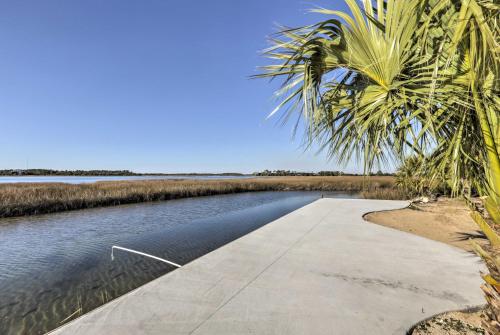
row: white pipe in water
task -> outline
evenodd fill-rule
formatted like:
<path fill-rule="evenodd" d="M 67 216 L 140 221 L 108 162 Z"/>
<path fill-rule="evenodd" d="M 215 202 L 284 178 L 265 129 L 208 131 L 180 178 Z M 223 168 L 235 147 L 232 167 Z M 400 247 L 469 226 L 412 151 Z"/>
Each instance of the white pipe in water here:
<path fill-rule="evenodd" d="M 111 259 L 114 260 L 114 255 L 113 253 L 114 249 L 118 249 L 126 251 L 137 254 L 155 259 L 169 264 L 174 266 L 178 268 L 182 267 L 182 266 L 178 264 L 161 258 L 148 254 L 134 250 L 118 246 L 112 246 Z"/>

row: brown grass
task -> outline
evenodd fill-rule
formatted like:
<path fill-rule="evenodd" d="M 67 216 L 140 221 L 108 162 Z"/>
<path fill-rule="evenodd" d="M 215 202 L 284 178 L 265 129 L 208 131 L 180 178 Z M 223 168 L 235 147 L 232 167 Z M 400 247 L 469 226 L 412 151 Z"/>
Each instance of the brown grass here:
<path fill-rule="evenodd" d="M 319 177 L 271 177 L 244 179 L 216 180 L 162 180 L 99 182 L 90 184 L 32 183 L 0 184 L 0 217 L 22 216 L 71 210 L 133 203 L 222 194 L 258 191 L 282 191 L 305 190 L 359 192 L 363 190 L 383 193 L 382 190 L 393 189 L 394 185 L 394 178 L 389 176 L 374 176 L 367 178 L 359 176 L 337 176 Z"/>
<path fill-rule="evenodd" d="M 411 195 L 408 193 L 406 193 L 401 189 L 394 187 L 390 188 L 374 188 L 366 190 L 361 191 L 362 198 L 369 199 L 397 200 L 407 200 L 411 198 Z"/>

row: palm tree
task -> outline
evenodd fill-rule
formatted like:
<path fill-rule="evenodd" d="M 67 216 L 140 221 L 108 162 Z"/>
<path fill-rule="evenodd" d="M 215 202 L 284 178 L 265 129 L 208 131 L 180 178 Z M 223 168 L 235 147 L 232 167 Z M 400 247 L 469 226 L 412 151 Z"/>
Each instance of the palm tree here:
<path fill-rule="evenodd" d="M 500 7 L 494 0 L 364 0 L 360 6 L 355 0 L 345 0 L 352 13 L 323 9 L 313 11 L 328 15 L 325 20 L 314 25 L 293 29 L 284 29 L 272 39 L 273 46 L 266 51 L 267 56 L 274 60 L 258 77 L 283 77 L 283 87 L 277 92 L 283 99 L 273 113 L 285 108 L 285 119 L 297 112 L 307 124 L 305 137 L 309 143 L 317 142 L 335 160 L 344 163 L 353 158 L 363 161 L 366 172 L 389 161 L 403 162 L 406 157 L 414 155 L 428 158 L 430 177 L 449 176 L 454 193 L 459 194 L 464 186 L 472 187 L 484 195 L 488 195 L 485 206 L 493 222 L 500 225 L 500 120 L 499 75 L 500 57 L 498 11 Z M 481 254 L 493 261 L 489 277 L 485 276 L 488 287 L 498 297 L 500 286 L 500 260 L 478 248 Z M 500 238 L 483 218 L 475 213 L 474 217 L 489 238 L 493 247 L 500 247 Z M 495 310 L 496 316 L 496 327 L 500 327 L 500 310 Z"/>

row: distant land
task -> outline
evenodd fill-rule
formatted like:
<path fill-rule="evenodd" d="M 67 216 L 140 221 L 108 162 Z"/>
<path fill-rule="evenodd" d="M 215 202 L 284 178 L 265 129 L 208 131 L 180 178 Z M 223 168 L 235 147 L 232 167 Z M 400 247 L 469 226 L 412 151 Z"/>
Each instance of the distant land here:
<path fill-rule="evenodd" d="M 347 173 L 340 171 L 327 171 L 311 172 L 282 170 L 266 170 L 259 172 L 255 172 L 251 174 L 246 174 L 233 172 L 217 173 L 138 173 L 127 170 L 65 170 L 43 169 L 5 169 L 0 171 L 0 176 L 243 176 L 247 175 L 262 176 L 358 176 L 363 174 Z M 394 174 L 380 171 L 374 173 L 370 173 L 370 175 L 382 176 L 390 176 Z"/>
<path fill-rule="evenodd" d="M 242 176 L 242 173 L 137 173 L 127 170 L 64 170 L 42 169 L 5 169 L 0 171 L 0 176 L 152 176 L 150 175 L 159 176 L 213 176 Z"/>
<path fill-rule="evenodd" d="M 297 171 L 283 170 L 275 170 L 271 171 L 269 170 L 265 170 L 260 172 L 254 172 L 253 175 L 258 176 L 361 176 L 364 174 L 348 173 L 341 171 L 330 171 L 308 172 Z M 375 173 L 369 173 L 369 175 L 384 176 L 391 176 L 395 174 L 379 171 Z"/>

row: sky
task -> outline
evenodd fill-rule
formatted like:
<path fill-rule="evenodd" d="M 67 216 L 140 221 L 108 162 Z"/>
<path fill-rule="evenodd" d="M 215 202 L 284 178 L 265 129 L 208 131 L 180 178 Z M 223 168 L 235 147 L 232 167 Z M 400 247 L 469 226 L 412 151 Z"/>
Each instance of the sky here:
<path fill-rule="evenodd" d="M 328 170 L 361 171 L 353 162 L 344 167 L 328 161 L 325 154 L 303 150 L 301 138 L 292 138 L 293 123 L 281 126 L 277 118 L 265 119 L 278 103 L 272 94 L 280 83 L 248 78 L 258 72 L 257 66 L 269 63 L 260 53 L 268 45 L 267 37 L 276 31 L 276 23 L 294 27 L 314 23 L 325 17 L 307 11 L 316 6 L 334 9 L 346 9 L 344 1 L 324 0 L 311 1 L 297 0 L 184 0 L 61 0 L 5 1 L 0 2 L 0 109 L 1 120 L 0 143 L 0 169 L 21 168 L 84 169 L 127 169 L 138 172 L 240 172 L 249 173 L 266 169 L 278 169 L 310 171 Z"/>

